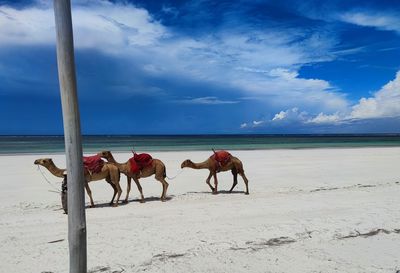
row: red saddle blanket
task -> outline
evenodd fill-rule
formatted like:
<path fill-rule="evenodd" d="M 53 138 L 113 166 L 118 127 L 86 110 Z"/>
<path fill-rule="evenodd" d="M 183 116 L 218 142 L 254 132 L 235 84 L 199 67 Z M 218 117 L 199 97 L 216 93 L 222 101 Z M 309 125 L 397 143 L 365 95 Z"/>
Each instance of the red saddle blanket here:
<path fill-rule="evenodd" d="M 131 166 L 130 170 L 132 173 L 136 173 L 149 166 L 152 164 L 153 160 L 151 156 L 151 155 L 145 153 L 137 154 L 135 152 L 133 157 L 129 159 L 130 165 Z"/>
<path fill-rule="evenodd" d="M 93 156 L 83 157 L 83 163 L 85 172 L 89 172 L 90 174 L 102 172 L 101 171 L 104 165 L 104 161 L 102 160 L 100 156 L 96 155 Z"/>
<path fill-rule="evenodd" d="M 221 166 L 225 166 L 229 161 L 231 158 L 231 154 L 229 152 L 222 150 L 214 153 L 210 158 L 211 158 L 217 161 Z"/>

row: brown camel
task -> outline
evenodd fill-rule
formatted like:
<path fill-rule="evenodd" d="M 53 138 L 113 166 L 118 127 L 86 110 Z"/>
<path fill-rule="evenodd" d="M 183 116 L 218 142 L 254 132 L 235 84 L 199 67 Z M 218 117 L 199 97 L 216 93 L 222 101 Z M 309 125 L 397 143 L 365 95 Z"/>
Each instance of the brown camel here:
<path fill-rule="evenodd" d="M 249 194 L 248 184 L 248 180 L 244 173 L 243 165 L 241 161 L 237 157 L 231 156 L 229 160 L 223 165 L 220 165 L 212 156 L 203 162 L 199 163 L 195 163 L 188 159 L 181 163 L 181 168 L 188 167 L 194 169 L 207 169 L 210 171 L 209 175 L 206 180 L 206 184 L 207 183 L 211 189 L 213 194 L 218 194 L 218 187 L 217 172 L 222 172 L 231 170 L 233 177 L 233 184 L 229 192 L 232 192 L 237 184 L 237 176 L 238 174 L 242 177 L 246 187 L 245 195 Z M 210 180 L 213 175 L 214 179 L 214 187 L 210 184 Z"/>
<path fill-rule="evenodd" d="M 117 163 L 110 151 L 102 151 L 96 155 L 98 155 L 105 159 L 109 162 L 113 163 L 117 166 L 121 173 L 124 173 L 127 177 L 127 193 L 124 202 L 128 202 L 128 199 L 131 187 L 131 179 L 133 179 L 136 184 L 141 196 L 140 202 L 143 203 L 145 202 L 144 197 L 141 186 L 139 182 L 139 178 L 143 178 L 155 175 L 155 179 L 162 183 L 163 190 L 160 198 L 163 203 L 166 198 L 167 189 L 169 185 L 165 179 L 166 177 L 166 168 L 164 164 L 161 160 L 153 158 L 151 165 L 142 169 L 140 172 L 134 173 L 131 172 L 131 165 L 129 160 L 125 163 Z"/>
<path fill-rule="evenodd" d="M 94 181 L 105 179 L 112 187 L 114 191 L 113 197 L 110 203 L 114 207 L 118 206 L 119 199 L 121 195 L 122 191 L 119 183 L 120 177 L 120 173 L 118 169 L 115 165 L 105 163 L 99 173 L 94 173 L 90 174 L 85 172 L 85 188 L 88 195 L 90 199 L 91 207 L 94 207 L 94 203 L 91 191 L 88 184 L 89 182 Z M 43 166 L 51 173 L 55 176 L 59 177 L 64 178 L 66 169 L 60 169 L 56 166 L 51 158 L 44 158 L 42 159 L 38 159 L 34 161 L 34 164 Z M 113 202 L 118 192 L 116 203 Z"/>

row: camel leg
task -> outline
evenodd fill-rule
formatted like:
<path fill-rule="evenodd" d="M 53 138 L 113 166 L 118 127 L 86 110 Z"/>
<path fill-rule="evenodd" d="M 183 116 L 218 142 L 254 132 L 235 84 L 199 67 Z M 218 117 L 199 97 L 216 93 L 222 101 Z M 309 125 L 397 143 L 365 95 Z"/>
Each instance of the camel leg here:
<path fill-rule="evenodd" d="M 115 185 L 113 183 L 109 182 L 109 183 L 112 187 L 114 191 L 114 193 L 111 201 L 110 204 L 111 206 L 113 204 L 115 197 L 117 194 L 117 189 Z"/>
<path fill-rule="evenodd" d="M 229 192 L 232 192 L 235 187 L 236 186 L 238 182 L 237 181 L 237 175 L 238 173 L 236 169 L 232 169 L 233 180 L 233 184 Z"/>
<path fill-rule="evenodd" d="M 90 200 L 91 206 L 93 208 L 95 206 L 94 203 L 92 196 L 91 190 L 88 184 L 89 183 L 85 181 L 85 188 Z"/>
<path fill-rule="evenodd" d="M 131 177 L 127 176 L 127 192 L 126 197 L 124 201 L 124 203 L 127 203 L 128 201 L 129 195 L 131 188 Z"/>
<path fill-rule="evenodd" d="M 107 183 L 109 183 L 112 187 L 114 191 L 114 193 L 112 199 L 109 204 L 110 204 L 110 206 L 113 204 L 115 197 L 117 193 L 117 189 L 116 187 L 112 182 L 110 178 L 111 177 L 107 177 L 106 179 Z"/>
<path fill-rule="evenodd" d="M 162 183 L 163 189 L 161 197 L 161 201 L 163 202 L 167 201 L 166 200 L 165 201 L 167 189 L 169 185 L 165 180 L 163 176 L 156 176 L 156 180 L 160 181 Z"/>
<path fill-rule="evenodd" d="M 112 204 L 113 207 L 117 207 L 119 204 L 119 200 L 122 193 L 122 189 L 121 189 L 119 181 L 120 177 L 120 175 L 119 171 L 115 173 L 113 172 L 110 173 L 110 177 L 111 181 L 116 188 L 117 190 L 117 197 L 116 202 Z"/>
<path fill-rule="evenodd" d="M 246 187 L 246 191 L 245 194 L 248 195 L 249 193 L 248 184 L 248 180 L 244 173 L 244 170 L 241 170 L 239 173 L 240 176 L 242 177 Z"/>
<path fill-rule="evenodd" d="M 207 179 L 206 180 L 206 184 L 208 184 L 212 191 L 213 193 L 214 191 L 214 189 L 210 183 L 210 180 L 212 176 L 212 172 L 211 171 Z"/>
<path fill-rule="evenodd" d="M 122 190 L 120 186 L 119 181 L 115 181 L 114 184 L 116 187 L 118 192 L 116 201 L 113 205 L 113 207 L 117 207 L 119 204 L 119 200 L 122 193 Z"/>
<path fill-rule="evenodd" d="M 213 194 L 218 194 L 218 182 L 216 170 L 213 174 L 214 178 L 214 187 L 215 185 L 214 189 Z"/>
<path fill-rule="evenodd" d="M 133 178 L 135 183 L 136 184 L 141 196 L 140 204 L 141 203 L 145 203 L 144 197 L 141 185 L 140 186 L 139 179 L 137 178 Z"/>

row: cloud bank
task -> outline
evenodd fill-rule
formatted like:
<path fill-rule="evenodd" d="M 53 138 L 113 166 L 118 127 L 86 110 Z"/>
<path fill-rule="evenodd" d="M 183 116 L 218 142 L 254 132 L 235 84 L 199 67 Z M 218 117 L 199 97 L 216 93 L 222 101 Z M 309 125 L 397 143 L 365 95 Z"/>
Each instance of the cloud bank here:
<path fill-rule="evenodd" d="M 357 37 L 351 37 L 358 30 L 385 33 L 383 37 L 396 36 L 399 32 L 399 20 L 396 12 L 373 11 L 353 4 L 348 8 L 339 9 L 338 1 L 318 6 L 315 1 L 298 2 L 294 4 L 251 1 L 245 5 L 241 2 L 233 2 L 228 5 L 224 2 L 190 1 L 184 3 L 172 2 L 159 5 L 145 1 L 140 2 L 92 0 L 88 1 L 73 1 L 72 12 L 80 93 L 89 101 L 113 100 L 145 108 L 153 107 L 159 110 L 171 109 L 171 120 L 189 112 L 197 124 L 207 123 L 206 119 L 213 119 L 217 112 L 224 116 L 211 130 L 224 126 L 224 132 L 267 128 L 271 126 L 338 126 L 364 120 L 398 117 L 398 76 L 370 96 L 366 94 L 367 90 L 353 94 L 334 81 L 335 76 L 329 68 L 321 73 L 319 67 L 335 66 L 339 61 L 346 62 L 347 68 L 351 62 L 367 55 L 371 39 L 364 44 L 358 44 Z M 47 1 L 32 2 L 28 5 L 0 5 L 0 80 L 5 84 L 0 90 L 1 96 L 30 93 L 44 95 L 56 90 L 56 79 L 54 54 L 55 36 L 53 9 Z M 389 43 L 385 48 L 396 48 L 396 43 Z M 311 72 L 305 72 L 307 67 L 316 68 Z"/>
<path fill-rule="evenodd" d="M 254 128 L 262 124 L 266 126 L 273 124 L 280 124 L 282 125 L 290 123 L 324 125 L 339 125 L 345 123 L 350 123 L 362 120 L 393 118 L 400 118 L 400 71 L 398 71 L 394 79 L 386 84 L 379 90 L 374 93 L 371 97 L 365 98 L 361 98 L 359 102 L 350 107 L 345 111 L 328 114 L 321 112 L 317 115 L 310 114 L 305 111 L 300 111 L 297 107 L 281 111 L 275 114 L 273 118 L 269 120 L 259 121 L 255 121 L 247 123 L 243 123 L 239 126 L 242 128 Z"/>
<path fill-rule="evenodd" d="M 224 27 L 220 27 L 211 33 L 202 33 L 196 36 L 190 36 L 165 26 L 146 10 L 131 4 L 105 1 L 90 1 L 83 4 L 77 3 L 72 7 L 76 50 L 95 50 L 104 54 L 130 60 L 133 67 L 140 69 L 144 73 L 156 77 L 179 77 L 187 81 L 199 81 L 228 90 L 232 90 L 245 96 L 257 96 L 258 100 L 279 106 L 290 105 L 297 105 L 316 110 L 342 110 L 348 103 L 344 95 L 334 88 L 326 81 L 319 79 L 307 79 L 299 77 L 298 71 L 303 64 L 331 60 L 335 58 L 333 50 L 338 42 L 333 36 L 323 31 L 272 27 L 261 30 L 247 24 L 230 26 L 229 19 Z M 7 6 L 0 6 L 0 33 L 1 47 L 41 45 L 54 45 L 55 41 L 53 11 L 51 6 L 40 2 L 36 5 L 20 9 Z"/>
<path fill-rule="evenodd" d="M 400 34 L 400 13 L 379 13 L 372 11 L 365 10 L 363 11 L 347 12 L 343 14 L 338 16 L 339 20 L 349 23 L 361 26 L 372 27 L 376 28 L 381 30 L 394 31 Z"/>

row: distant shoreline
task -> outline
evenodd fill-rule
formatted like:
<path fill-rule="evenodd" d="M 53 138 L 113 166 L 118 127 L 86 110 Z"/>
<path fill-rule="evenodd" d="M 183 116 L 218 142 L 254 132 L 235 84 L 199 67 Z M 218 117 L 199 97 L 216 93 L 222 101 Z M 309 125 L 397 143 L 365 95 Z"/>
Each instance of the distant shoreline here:
<path fill-rule="evenodd" d="M 101 150 L 110 150 L 116 152 L 123 152 L 132 150 L 152 152 L 173 151 L 209 151 L 212 149 L 237 150 L 265 150 L 288 149 L 343 148 L 382 147 L 400 147 L 400 135 L 383 135 L 378 135 L 225 135 L 195 135 L 163 136 L 159 135 L 145 136 L 83 136 L 83 147 L 84 153 L 96 153 Z M 60 154 L 64 153 L 64 136 L 0 136 L 0 154 Z"/>
<path fill-rule="evenodd" d="M 301 148 L 282 148 L 260 149 L 229 149 L 229 151 L 245 152 L 248 151 L 280 151 L 284 150 L 293 151 L 297 150 L 301 151 L 314 150 L 349 150 L 354 149 L 352 150 L 369 149 L 383 149 L 400 148 L 400 144 L 396 146 L 371 146 L 349 147 L 323 147 Z M 37 152 L 15 153 L 0 153 L 0 157 L 6 157 L 38 155 L 55 155 L 60 156 L 65 155 L 65 151 L 58 151 L 56 152 Z M 181 153 L 188 152 L 207 152 L 207 151 L 211 153 L 211 150 L 152 150 L 151 153 L 178 153 L 183 152 Z M 110 150 L 115 154 L 131 154 L 131 151 L 127 150 Z M 95 154 L 101 150 L 91 151 L 85 151 L 84 149 L 83 154 L 86 155 Z M 138 152 L 146 152 L 146 150 L 138 150 Z"/>
<path fill-rule="evenodd" d="M 400 137 L 400 133 L 342 133 L 316 134 L 297 134 L 295 133 L 291 134 L 286 134 L 83 134 L 82 137 L 378 137 L 380 136 L 385 137 L 389 137 L 391 136 L 396 137 Z M 63 137 L 63 134 L 52 134 L 44 135 L 34 134 L 30 135 L 28 134 L 24 135 L 6 134 L 0 134 L 0 138 L 11 137 Z"/>

